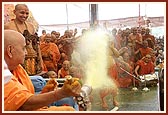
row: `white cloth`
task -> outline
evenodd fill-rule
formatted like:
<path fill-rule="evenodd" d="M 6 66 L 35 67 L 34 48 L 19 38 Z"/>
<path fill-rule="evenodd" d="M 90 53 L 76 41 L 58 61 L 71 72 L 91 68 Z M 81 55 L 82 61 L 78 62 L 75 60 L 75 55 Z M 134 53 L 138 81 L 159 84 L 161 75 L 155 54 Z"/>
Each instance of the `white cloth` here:
<path fill-rule="evenodd" d="M 10 81 L 12 74 L 9 70 L 7 65 L 5 61 L 4 62 L 4 84 L 8 83 Z"/>

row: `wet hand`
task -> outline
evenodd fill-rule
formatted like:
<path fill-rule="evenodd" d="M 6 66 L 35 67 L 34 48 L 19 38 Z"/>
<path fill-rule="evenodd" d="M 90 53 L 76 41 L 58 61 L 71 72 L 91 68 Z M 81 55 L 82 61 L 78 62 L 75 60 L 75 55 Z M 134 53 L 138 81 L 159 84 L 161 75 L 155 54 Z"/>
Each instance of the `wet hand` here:
<path fill-rule="evenodd" d="M 79 78 L 74 78 L 71 76 L 66 76 L 67 78 L 64 83 L 62 87 L 62 89 L 63 89 L 65 94 L 69 96 L 78 96 L 80 94 L 82 85 L 80 81 L 79 82 Z"/>

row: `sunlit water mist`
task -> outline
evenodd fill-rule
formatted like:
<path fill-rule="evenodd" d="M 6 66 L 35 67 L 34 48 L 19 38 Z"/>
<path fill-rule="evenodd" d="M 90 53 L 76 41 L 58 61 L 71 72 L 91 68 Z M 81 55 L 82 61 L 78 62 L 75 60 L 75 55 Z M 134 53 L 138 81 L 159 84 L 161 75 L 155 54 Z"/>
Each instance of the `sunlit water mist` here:
<path fill-rule="evenodd" d="M 96 31 L 92 31 L 86 34 L 84 38 L 82 38 L 81 47 L 82 49 L 80 50 L 81 55 L 84 60 L 85 72 L 86 77 L 85 81 L 87 85 L 88 84 L 91 85 L 93 89 L 97 88 L 101 88 L 114 86 L 114 84 L 112 80 L 107 74 L 108 70 L 107 71 L 108 59 L 108 46 L 109 38 L 108 38 L 106 33 L 102 31 L 98 30 Z"/>

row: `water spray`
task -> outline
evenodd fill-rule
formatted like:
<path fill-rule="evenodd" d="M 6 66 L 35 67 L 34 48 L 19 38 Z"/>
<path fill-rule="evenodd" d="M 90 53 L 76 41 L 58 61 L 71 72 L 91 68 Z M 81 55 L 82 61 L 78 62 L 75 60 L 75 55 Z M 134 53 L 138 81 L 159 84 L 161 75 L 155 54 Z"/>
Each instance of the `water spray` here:
<path fill-rule="evenodd" d="M 83 110 L 90 110 L 92 109 L 87 106 L 92 104 L 88 101 L 90 101 L 88 97 L 93 88 L 93 91 L 98 89 L 107 88 L 117 88 L 116 84 L 114 82 L 110 76 L 108 74 L 109 67 L 113 64 L 111 60 L 112 60 L 113 56 L 110 55 L 109 50 L 111 50 L 109 46 L 112 40 L 113 40 L 109 33 L 106 31 L 99 28 L 96 28 L 98 29 L 88 31 L 82 36 L 79 42 L 80 43 L 77 50 L 80 54 L 80 56 L 84 69 L 85 74 L 84 81 L 85 85 L 82 88 L 82 92 L 81 92 L 79 97 L 76 98 L 79 105 L 85 109 Z"/>

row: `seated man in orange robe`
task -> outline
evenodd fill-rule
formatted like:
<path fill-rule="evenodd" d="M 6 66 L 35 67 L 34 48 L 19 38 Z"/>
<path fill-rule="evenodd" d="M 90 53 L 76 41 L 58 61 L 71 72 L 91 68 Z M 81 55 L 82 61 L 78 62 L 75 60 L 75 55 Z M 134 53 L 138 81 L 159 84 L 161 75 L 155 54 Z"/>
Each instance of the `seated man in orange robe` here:
<path fill-rule="evenodd" d="M 57 71 L 57 67 L 58 61 L 59 61 L 61 56 L 58 48 L 56 44 L 49 41 L 51 41 L 51 35 L 49 34 L 47 34 L 45 38 L 45 42 L 41 43 L 40 46 L 42 58 L 45 65 L 48 71 L 55 71 L 57 74 L 58 69 Z"/>
<path fill-rule="evenodd" d="M 54 106 L 48 107 L 48 105 L 63 98 L 71 96 L 78 96 L 81 90 L 81 86 L 80 83 L 75 85 L 64 84 L 62 88 L 57 90 L 52 91 L 47 93 L 35 95 L 34 88 L 29 76 L 28 75 L 21 65 L 24 61 L 25 56 L 26 52 L 25 45 L 26 45 L 24 36 L 18 32 L 11 30 L 5 30 L 4 33 L 4 58 L 9 69 L 12 72 L 13 76 L 12 76 L 10 81 L 7 82 L 4 86 L 4 110 L 7 111 L 25 111 L 27 110 L 32 111 L 36 110 L 51 111 L 74 111 L 74 108 L 69 106 L 60 106 L 58 107 Z"/>
<path fill-rule="evenodd" d="M 58 72 L 58 78 L 65 78 L 66 75 L 69 75 L 70 63 L 70 61 L 66 60 L 65 60 L 62 65 L 62 67 Z"/>
<path fill-rule="evenodd" d="M 135 53 L 136 54 L 140 53 L 140 59 L 147 55 L 148 54 L 150 54 L 151 53 L 153 49 L 148 47 L 148 43 L 145 39 L 145 41 L 143 41 L 143 47 L 138 49 Z"/>
<path fill-rule="evenodd" d="M 154 66 L 155 68 L 154 64 L 151 59 L 151 55 L 148 54 L 136 63 L 135 72 L 136 76 L 139 77 L 146 74 L 154 74 L 155 71 Z"/>

